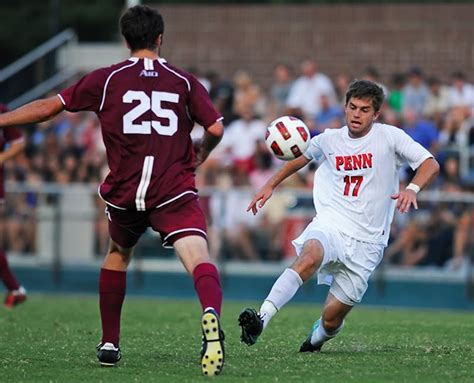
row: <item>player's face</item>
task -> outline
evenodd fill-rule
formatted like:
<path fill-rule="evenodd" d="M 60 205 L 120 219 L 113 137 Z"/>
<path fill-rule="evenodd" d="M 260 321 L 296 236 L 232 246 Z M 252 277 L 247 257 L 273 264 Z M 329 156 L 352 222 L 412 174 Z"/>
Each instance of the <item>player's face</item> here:
<path fill-rule="evenodd" d="M 380 113 L 375 111 L 371 99 L 367 99 L 351 98 L 345 108 L 346 120 L 349 131 L 349 135 L 354 138 L 363 137 L 370 131 L 373 123 Z"/>

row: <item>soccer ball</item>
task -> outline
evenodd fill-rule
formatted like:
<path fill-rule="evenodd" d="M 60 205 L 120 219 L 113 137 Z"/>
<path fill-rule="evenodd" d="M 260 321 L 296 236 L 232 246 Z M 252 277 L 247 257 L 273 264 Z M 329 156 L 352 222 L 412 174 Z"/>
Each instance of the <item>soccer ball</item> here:
<path fill-rule="evenodd" d="M 278 158 L 282 160 L 292 160 L 302 155 L 308 147 L 310 140 L 310 135 L 309 130 L 303 121 L 291 116 L 283 116 L 273 121 L 267 128 L 265 138 L 265 142 L 269 150 Z"/>

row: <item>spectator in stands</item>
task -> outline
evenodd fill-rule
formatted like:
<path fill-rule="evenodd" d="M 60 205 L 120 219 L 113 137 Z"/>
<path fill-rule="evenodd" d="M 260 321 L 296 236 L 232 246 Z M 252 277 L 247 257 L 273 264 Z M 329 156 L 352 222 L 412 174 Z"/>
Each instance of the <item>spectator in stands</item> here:
<path fill-rule="evenodd" d="M 474 206 L 470 204 L 451 202 L 453 203 L 443 203 L 439 208 L 443 210 L 445 216 L 450 217 L 450 221 L 453 228 L 453 247 L 447 251 L 449 259 L 446 265 L 449 269 L 461 271 L 465 271 L 470 261 L 469 254 L 473 254 L 474 246 L 474 236 L 471 234 L 474 226 Z M 441 192 L 452 192 L 461 193 L 468 190 L 461 177 L 459 166 L 459 158 L 455 155 L 450 155 L 444 162 L 442 170 L 443 180 L 441 187 Z M 434 237 L 437 233 L 430 233 L 430 237 Z"/>
<path fill-rule="evenodd" d="M 265 136 L 266 125 L 263 120 L 256 118 L 251 107 L 247 107 L 247 109 L 242 110 L 240 118 L 236 119 L 226 128 L 226 132 L 218 150 L 217 148 L 217 153 L 226 153 L 223 155 L 231 159 L 231 165 L 244 174 L 248 176 L 254 168 L 254 156 L 257 146 L 257 142 Z"/>
<path fill-rule="evenodd" d="M 451 202 L 438 202 L 431 207 L 429 214 L 429 219 L 426 230 L 429 235 L 427 236 L 428 252 L 426 256 L 418 265 L 430 265 L 440 267 L 446 266 L 453 269 L 457 269 L 461 267 L 463 262 L 468 241 L 466 233 L 467 227 L 470 223 L 469 218 L 469 206 L 464 203 L 453 201 Z M 459 171 L 458 162 L 455 157 L 449 157 L 444 164 L 444 171 L 445 179 L 441 186 L 441 192 L 454 193 L 461 193 L 463 189 L 459 181 Z"/>
<path fill-rule="evenodd" d="M 102 140 L 102 136 L 100 128 L 100 123 L 96 116 L 88 112 L 84 118 L 83 128 L 80 133 L 77 137 L 77 142 L 79 147 L 86 152 L 89 151 L 97 151 L 105 154 L 105 147 Z"/>
<path fill-rule="evenodd" d="M 257 139 L 256 149 L 253 156 L 254 166 L 249 175 L 250 186 L 251 186 L 253 190 L 259 190 L 271 176 L 274 170 L 274 156 L 269 152 L 263 139 Z"/>
<path fill-rule="evenodd" d="M 430 89 L 430 93 L 423 113 L 425 117 L 433 121 L 438 127 L 442 127 L 445 118 L 449 108 L 449 91 L 447 87 L 443 85 L 440 79 L 436 76 L 432 76 L 428 78 L 428 84 Z"/>
<path fill-rule="evenodd" d="M 403 123 L 402 128 L 410 137 L 434 154 L 438 153 L 439 147 L 439 133 L 436 127 L 433 123 L 418 116 L 415 110 L 407 106 L 406 106 L 403 113 Z"/>
<path fill-rule="evenodd" d="M 469 131 L 471 127 L 471 119 L 468 118 L 468 108 L 461 106 L 456 107 L 451 107 L 448 112 L 441 129 L 440 140 L 443 146 L 457 150 L 464 145 L 468 145 L 469 137 Z"/>
<path fill-rule="evenodd" d="M 457 154 L 451 154 L 446 157 L 442 163 L 440 180 L 442 184 L 448 184 L 461 185 L 461 181 L 459 165 L 459 159 Z"/>
<path fill-rule="evenodd" d="M 405 76 L 400 73 L 393 73 L 391 80 L 391 88 L 388 95 L 387 102 L 391 109 L 397 113 L 397 114 L 401 114 L 403 106 L 403 88 L 405 84 Z"/>
<path fill-rule="evenodd" d="M 218 112 L 223 116 L 223 120 L 226 125 L 233 121 L 236 118 L 233 112 L 234 94 L 234 89 L 232 85 L 229 81 L 221 79 L 220 75 L 215 71 L 211 71 L 206 74 L 206 78 L 210 81 L 210 87 L 209 94 L 214 105 Z"/>
<path fill-rule="evenodd" d="M 406 266 L 423 266 L 446 267 L 457 269 L 463 264 L 468 241 L 467 231 L 470 225 L 468 209 L 463 203 L 443 203 L 435 204 L 417 214 L 417 218 L 410 219 L 387 249 L 386 254 L 390 263 Z M 446 181 L 441 190 L 445 192 L 458 192 L 462 189 L 456 182 Z"/>
<path fill-rule="evenodd" d="M 425 258 L 418 264 L 421 265 L 441 267 L 445 266 L 448 261 L 452 256 L 454 247 L 454 239 L 455 231 L 458 221 L 457 217 L 444 204 L 440 204 L 433 207 L 430 212 L 430 217 L 426 229 L 429 234 L 427 238 L 428 251 Z"/>
<path fill-rule="evenodd" d="M 423 223 L 418 219 L 412 219 L 390 243 L 385 253 L 385 262 L 403 266 L 413 266 L 418 264 L 421 260 L 425 258 L 428 251 L 427 240 L 428 234 Z"/>
<path fill-rule="evenodd" d="M 407 78 L 407 83 L 403 89 L 403 109 L 409 108 L 414 110 L 417 116 L 422 116 L 426 106 L 430 93 L 429 89 L 425 82 L 423 72 L 420 67 L 413 67 L 408 71 Z"/>
<path fill-rule="evenodd" d="M 462 213 L 456 225 L 454 237 L 454 243 L 453 256 L 447 265 L 449 269 L 458 270 L 468 269 L 469 262 L 473 262 L 474 246 L 474 237 L 472 234 L 472 229 L 474 226 L 474 208 L 472 205 L 466 208 Z"/>
<path fill-rule="evenodd" d="M 327 129 L 335 129 L 339 128 L 343 125 L 344 119 L 344 115 L 343 110 L 339 105 L 331 103 L 331 95 L 325 94 L 327 93 L 322 93 L 320 97 L 320 109 L 315 118 L 314 119 L 314 129 L 311 130 L 311 135 L 312 137 L 323 132 Z"/>
<path fill-rule="evenodd" d="M 389 89 L 381 82 L 379 70 L 375 67 L 373 66 L 369 66 L 367 67 L 366 67 L 363 73 L 362 79 L 371 81 L 375 83 L 382 88 L 385 96 L 387 97 L 389 94 Z"/>
<path fill-rule="evenodd" d="M 240 116 L 247 111 L 251 111 L 256 116 L 263 117 L 265 113 L 265 100 L 260 90 L 259 86 L 255 84 L 249 74 L 244 71 L 237 71 L 234 77 L 234 96 L 233 111 L 236 116 Z"/>
<path fill-rule="evenodd" d="M 244 174 L 236 169 L 229 168 L 226 173 L 227 183 L 224 187 L 225 193 L 221 195 L 221 198 L 212 198 L 210 203 L 211 209 L 211 218 L 217 228 L 219 228 L 222 238 L 219 239 L 219 248 L 214 250 L 218 254 L 228 259 L 251 261 L 256 261 L 260 258 L 254 243 L 253 233 L 258 225 L 259 218 L 249 216 L 245 211 L 247 199 L 251 196 L 250 192 L 241 190 L 239 188 L 249 186 L 248 179 Z"/>
<path fill-rule="evenodd" d="M 273 73 L 273 80 L 269 94 L 269 102 L 267 114 L 269 122 L 283 115 L 286 107 L 286 103 L 293 83 L 293 69 L 287 64 L 280 63 L 275 66 Z"/>
<path fill-rule="evenodd" d="M 328 76 L 318 71 L 317 63 L 313 60 L 309 60 L 302 61 L 301 68 L 301 76 L 296 79 L 290 91 L 287 101 L 287 110 L 286 114 L 292 115 L 306 119 L 314 119 L 321 108 L 320 99 L 321 94 L 325 93 L 329 95 L 332 104 L 336 104 L 336 97 L 332 82 Z"/>
<path fill-rule="evenodd" d="M 337 105 L 344 107 L 345 103 L 345 94 L 349 86 L 349 85 L 353 78 L 354 77 L 348 74 L 349 73 L 342 72 L 342 73 L 337 74 L 334 82 L 335 88 L 336 97 Z"/>
<path fill-rule="evenodd" d="M 460 71 L 455 71 L 451 76 L 452 83 L 449 89 L 449 106 L 454 109 L 460 108 L 463 114 L 466 119 L 474 114 L 474 85 L 467 82 L 466 77 L 464 73 Z"/>

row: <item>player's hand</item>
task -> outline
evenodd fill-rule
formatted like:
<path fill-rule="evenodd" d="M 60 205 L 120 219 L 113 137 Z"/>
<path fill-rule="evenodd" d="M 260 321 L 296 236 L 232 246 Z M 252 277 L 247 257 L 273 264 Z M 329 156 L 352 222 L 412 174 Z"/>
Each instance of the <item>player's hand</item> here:
<path fill-rule="evenodd" d="M 264 187 L 256 194 L 250 203 L 247 209 L 247 212 L 251 210 L 252 210 L 253 215 L 256 215 L 258 210 L 257 207 L 258 205 L 258 208 L 262 208 L 265 204 L 267 200 L 271 197 L 273 192 L 273 188 L 269 187 Z"/>
<path fill-rule="evenodd" d="M 404 190 L 399 192 L 399 193 L 392 195 L 391 198 L 397 200 L 396 208 L 399 212 L 403 213 L 407 213 L 412 205 L 416 211 L 418 208 L 416 196 L 416 193 L 412 190 L 407 189 L 409 190 Z"/>

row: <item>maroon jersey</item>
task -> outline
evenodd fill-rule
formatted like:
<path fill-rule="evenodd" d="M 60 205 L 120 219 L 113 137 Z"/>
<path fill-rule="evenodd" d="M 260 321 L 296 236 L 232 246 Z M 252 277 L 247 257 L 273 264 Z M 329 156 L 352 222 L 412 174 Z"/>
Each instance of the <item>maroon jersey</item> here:
<path fill-rule="evenodd" d="M 66 110 L 74 112 L 84 110 L 93 111 L 97 114 L 102 126 L 102 135 L 105 145 L 110 172 L 99 188 L 99 194 L 110 205 L 120 209 L 133 209 L 141 211 L 162 206 L 188 193 L 196 193 L 194 174 L 195 170 L 194 162 L 195 156 L 190 135 L 195 121 L 206 128 L 222 118 L 215 109 L 206 90 L 195 77 L 181 70 L 168 65 L 164 59 L 155 60 L 133 58 L 112 66 L 91 72 L 74 85 L 60 92 L 59 96 Z"/>
<path fill-rule="evenodd" d="M 7 144 L 11 144 L 15 142 L 23 141 L 23 136 L 21 132 L 18 128 L 14 127 L 8 127 L 0 130 L 0 147 L 2 152 L 4 151 Z M 0 165 L 0 200 L 4 200 L 4 170 L 3 165 Z M 5 113 L 7 110 L 6 106 L 0 103 L 0 113 Z"/>

